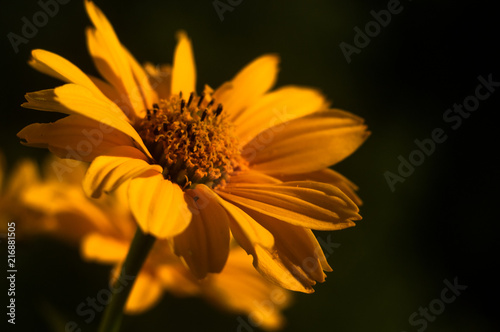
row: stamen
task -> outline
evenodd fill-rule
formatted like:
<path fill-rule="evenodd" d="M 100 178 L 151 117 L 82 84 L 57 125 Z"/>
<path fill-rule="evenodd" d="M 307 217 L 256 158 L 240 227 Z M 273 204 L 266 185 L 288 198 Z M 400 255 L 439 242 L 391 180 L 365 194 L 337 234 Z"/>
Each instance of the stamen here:
<path fill-rule="evenodd" d="M 180 110 L 181 114 L 184 110 L 185 104 L 185 100 L 183 99 L 181 101 Z"/>
<path fill-rule="evenodd" d="M 211 99 L 210 102 L 204 103 L 205 93 L 198 97 L 195 93 L 191 93 L 188 100 L 181 99 L 179 95 L 173 95 L 169 98 L 161 100 L 151 108 L 146 110 L 147 114 L 135 127 L 146 145 L 156 163 L 163 168 L 163 177 L 178 184 L 183 189 L 192 188 L 201 183 L 213 188 L 214 186 L 223 185 L 229 174 L 240 167 L 242 162 L 237 139 L 233 134 L 232 126 L 223 116 L 215 120 L 222 112 L 224 106 L 218 102 L 217 109 L 213 107 L 216 99 Z M 194 98 L 198 98 L 194 104 Z M 196 107 L 197 103 L 202 107 Z M 211 94 L 206 97 L 211 98 Z"/>
<path fill-rule="evenodd" d="M 197 107 L 200 108 L 202 102 L 205 96 L 205 94 L 202 94 L 198 102 Z"/>
<path fill-rule="evenodd" d="M 217 109 L 215 113 L 215 116 L 218 117 L 222 112 L 223 108 L 222 104 L 219 103 Z"/>
<path fill-rule="evenodd" d="M 213 99 L 208 103 L 207 108 L 211 108 L 215 101 L 215 99 Z"/>

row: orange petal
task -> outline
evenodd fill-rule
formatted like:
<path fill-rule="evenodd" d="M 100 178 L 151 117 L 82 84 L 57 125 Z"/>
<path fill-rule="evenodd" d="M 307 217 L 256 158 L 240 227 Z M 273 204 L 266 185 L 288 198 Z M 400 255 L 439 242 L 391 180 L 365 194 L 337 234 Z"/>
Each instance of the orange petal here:
<path fill-rule="evenodd" d="M 310 286 L 297 280 L 285 264 L 281 261 L 277 255 L 274 243 L 274 238 L 271 233 L 240 208 L 222 199 L 219 199 L 220 204 L 225 208 L 229 215 L 231 232 L 236 240 L 245 251 L 253 256 L 253 265 L 260 273 L 270 281 L 279 285 L 285 288 L 306 293 L 310 293 L 314 291 Z"/>
<path fill-rule="evenodd" d="M 83 181 L 83 187 L 86 194 L 92 197 L 99 197 L 104 192 L 110 192 L 114 190 L 120 185 L 126 181 L 148 171 L 154 172 L 161 175 L 162 167 L 158 165 L 150 165 L 147 160 L 146 156 L 136 148 L 128 146 L 120 146 L 107 151 L 106 154 L 98 157 L 93 161 L 88 170 Z"/>
<path fill-rule="evenodd" d="M 271 54 L 259 57 L 243 68 L 229 83 L 230 89 L 223 87 L 219 88 L 213 95 L 217 103 L 222 103 L 225 111 L 233 122 L 241 112 L 257 100 L 275 84 L 277 78 L 279 58 L 277 55 Z"/>
<path fill-rule="evenodd" d="M 118 146 L 133 146 L 133 140 L 128 136 L 121 132 L 96 121 L 79 115 L 70 115 L 53 123 L 43 124 L 38 123 L 29 125 L 21 130 L 17 135 L 25 141 L 22 143 L 28 146 L 48 148 L 53 153 L 62 158 L 70 158 L 90 162 L 99 155 L 103 154 L 111 148 Z"/>
<path fill-rule="evenodd" d="M 266 248 L 271 248 L 274 244 L 274 239 L 271 233 L 264 228 L 239 208 L 218 196 L 216 196 L 219 203 L 227 212 L 230 217 L 230 228 L 233 235 L 240 245 L 249 253 L 254 251 L 253 247 L 256 245 L 260 245 Z M 198 185 L 199 189 L 206 193 L 210 189 L 204 185 Z"/>
<path fill-rule="evenodd" d="M 192 214 L 189 210 L 182 191 L 178 185 L 164 179 L 162 175 L 154 172 L 143 173 L 143 176 L 134 178 L 130 182 L 128 193 L 130 208 L 136 220 L 143 231 L 160 239 L 170 238 L 183 232 L 190 223 Z"/>
<path fill-rule="evenodd" d="M 163 288 L 160 281 L 153 275 L 146 272 L 141 272 L 136 278 L 132 289 L 125 306 L 125 312 L 128 314 L 139 314 L 151 308 L 160 300 L 163 293 Z M 118 290 L 120 286 L 116 286 Z"/>
<path fill-rule="evenodd" d="M 32 187 L 40 183 L 40 175 L 34 160 L 24 159 L 14 165 L 14 170 L 9 176 L 5 178 L 6 182 L 4 187 L 2 184 L 2 195 L 0 196 L 1 200 L 7 201 L 7 198 L 13 198 L 16 200 L 18 200 L 20 196 L 27 188 Z"/>
<path fill-rule="evenodd" d="M 89 50 L 93 58 L 97 68 L 103 77 L 122 93 L 124 101 L 128 97 L 133 109 L 129 116 L 143 117 L 148 106 L 144 97 L 141 93 L 141 87 L 137 83 L 135 79 L 130 58 L 120 42 L 112 26 L 100 9 L 91 1 L 86 0 L 85 5 L 88 15 L 96 29 L 87 29 L 87 38 Z"/>
<path fill-rule="evenodd" d="M 128 50 L 124 48 L 124 52 L 125 52 L 132 71 L 133 75 L 136 85 L 136 89 L 138 90 L 139 94 L 135 94 L 135 97 L 141 98 L 135 102 L 139 103 L 143 102 L 145 109 L 151 108 L 153 104 L 158 103 L 159 100 L 155 90 L 150 84 L 150 78 L 147 74 L 143 67 L 142 67 Z M 142 113 L 141 116 L 145 116 L 145 113 Z"/>
<path fill-rule="evenodd" d="M 282 263 L 306 288 L 312 286 L 317 282 L 324 282 L 326 277 L 323 271 L 323 263 L 327 271 L 332 269 L 327 263 L 322 250 L 310 229 L 289 224 L 282 221 L 254 211 L 249 210 L 246 212 L 256 220 L 273 234 L 275 239 L 275 250 L 276 259 L 280 260 Z"/>
<path fill-rule="evenodd" d="M 178 42 L 174 54 L 172 74 L 172 85 L 171 90 L 172 94 L 178 94 L 182 92 L 184 96 L 189 96 L 190 93 L 196 91 L 196 71 L 193 52 L 191 42 L 187 35 L 184 31 L 180 31 L 177 35 Z"/>
<path fill-rule="evenodd" d="M 59 79 L 65 82 L 78 84 L 85 87 L 97 96 L 102 96 L 102 93 L 89 77 L 77 67 L 69 61 L 62 57 L 54 53 L 40 49 L 36 49 L 31 52 L 32 57 L 29 62 L 30 65 L 41 72 Z"/>
<path fill-rule="evenodd" d="M 345 112 L 330 111 L 291 121 L 280 126 L 272 128 L 260 134 L 247 144 L 243 151 L 244 156 L 253 164 L 252 169 L 271 175 L 302 173 L 314 172 L 325 168 L 339 162 L 355 151 L 365 140 L 369 134 L 365 126 L 359 118 L 344 116 Z"/>
<path fill-rule="evenodd" d="M 258 245 L 255 247 L 254 260 L 253 264 L 258 271 L 268 280 L 286 289 L 306 293 L 313 293 L 314 289 L 311 287 L 312 281 L 306 282 L 298 280 L 294 274 L 289 269 L 277 256 L 276 250 L 269 250 Z"/>
<path fill-rule="evenodd" d="M 150 84 L 156 91 L 157 95 L 159 99 L 169 99 L 171 91 L 172 69 L 169 65 L 154 66 L 150 63 L 146 63 L 144 68 L 148 75 L 150 79 Z"/>
<path fill-rule="evenodd" d="M 91 233 L 84 238 L 81 245 L 81 254 L 86 261 L 93 261 L 105 264 L 114 264 L 120 262 L 125 259 L 130 245 L 125 241 L 121 241 L 114 237 L 104 236 L 98 233 Z"/>
<path fill-rule="evenodd" d="M 232 174 L 229 180 L 230 184 L 243 183 L 259 183 L 264 184 L 262 183 L 275 184 L 283 182 L 275 178 L 267 175 L 263 173 L 252 170 L 245 171 L 239 172 Z"/>
<path fill-rule="evenodd" d="M 229 218 L 223 207 L 218 203 L 214 193 L 210 191 L 205 191 L 201 188 L 187 191 L 185 197 L 193 217 L 189 225 L 186 230 L 174 238 L 174 245 L 175 253 L 183 258 L 186 263 L 195 276 L 200 279 L 204 278 L 209 273 L 219 273 L 223 268 L 226 262 L 229 252 L 230 233 L 229 232 Z"/>
<path fill-rule="evenodd" d="M 266 94 L 256 101 L 250 106 L 234 121 L 235 125 L 235 132 L 238 136 L 242 145 L 248 142 L 261 132 L 271 127 L 277 126 L 285 122 L 311 114 L 325 108 L 327 103 L 323 96 L 317 91 L 313 89 L 290 86 L 287 86 Z"/>
<path fill-rule="evenodd" d="M 240 247 L 234 247 L 231 251 L 227 264 L 222 273 L 213 275 L 210 281 L 205 288 L 205 294 L 212 300 L 231 311 L 239 313 L 245 313 L 252 319 L 259 322 L 262 328 L 272 330 L 280 329 L 286 321 L 280 311 L 291 303 L 291 293 L 284 289 L 269 282 L 261 275 L 256 271 L 252 265 L 252 257 L 248 256 Z"/>
<path fill-rule="evenodd" d="M 67 84 L 57 88 L 39 91 L 26 94 L 27 103 L 22 104 L 23 107 L 44 111 L 81 115 L 101 123 L 105 126 L 114 128 L 130 136 L 141 149 L 150 157 L 149 153 L 137 131 L 130 125 L 127 118 L 117 106 L 106 98 L 98 98 L 87 89 L 85 87 L 74 84 Z"/>
<path fill-rule="evenodd" d="M 217 190 L 218 194 L 225 199 L 234 203 L 246 210 L 253 210 L 295 225 L 318 230 L 336 230 L 354 226 L 353 220 L 359 220 L 358 207 L 339 189 L 331 185 L 314 182 L 299 181 L 279 184 L 242 184 L 228 185 L 224 188 Z"/>
<path fill-rule="evenodd" d="M 326 183 L 331 184 L 337 187 L 349 197 L 356 205 L 360 206 L 362 205 L 362 201 L 355 192 L 355 191 L 359 190 L 357 186 L 341 174 L 329 168 L 326 168 L 321 170 L 313 172 L 306 173 L 292 174 L 277 174 L 274 176 L 282 181 L 286 182 L 291 181 L 310 181 Z"/>

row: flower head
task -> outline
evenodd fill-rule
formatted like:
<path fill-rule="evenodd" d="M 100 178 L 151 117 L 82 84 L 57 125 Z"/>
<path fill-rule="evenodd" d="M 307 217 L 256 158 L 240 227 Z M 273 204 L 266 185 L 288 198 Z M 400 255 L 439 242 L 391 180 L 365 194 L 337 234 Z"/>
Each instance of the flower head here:
<path fill-rule="evenodd" d="M 279 58 L 275 55 L 264 55 L 251 62 L 229 81 L 214 90 L 206 84 L 202 94 L 196 91 L 196 72 L 191 42 L 184 31 L 179 33 L 172 66 L 140 65 L 119 41 L 113 28 L 101 11 L 91 1 L 85 1 L 86 8 L 94 27 L 87 30 L 88 48 L 102 79 L 87 75 L 64 58 L 43 50 L 33 50 L 31 63 L 34 68 L 67 82 L 64 86 L 26 94 L 25 107 L 68 114 L 65 118 L 49 124 L 32 124 L 17 134 L 30 146 L 47 147 L 58 156 L 92 162 L 83 183 L 87 194 L 95 198 L 126 186 L 129 205 L 135 219 L 143 231 L 171 242 L 176 253 L 198 278 L 222 271 L 228 258 L 231 238 L 235 239 L 248 254 L 252 255 L 255 268 L 270 280 L 288 289 L 311 293 L 313 284 L 325 281 L 324 271 L 332 270 L 311 230 L 336 230 L 352 226 L 361 218 L 358 212 L 359 199 L 354 192 L 356 186 L 328 167 L 344 159 L 358 148 L 369 134 L 362 119 L 350 113 L 330 108 L 329 103 L 318 90 L 295 86 L 287 86 L 271 91 L 276 80 Z"/>

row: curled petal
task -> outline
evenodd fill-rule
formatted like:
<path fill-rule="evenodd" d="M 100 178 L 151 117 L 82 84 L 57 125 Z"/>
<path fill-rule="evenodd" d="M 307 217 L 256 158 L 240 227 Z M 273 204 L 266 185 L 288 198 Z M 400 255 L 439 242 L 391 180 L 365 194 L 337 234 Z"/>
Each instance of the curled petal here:
<path fill-rule="evenodd" d="M 233 235 L 238 242 L 248 253 L 252 252 L 255 245 L 259 245 L 270 249 L 274 244 L 274 239 L 271 233 L 259 224 L 238 207 L 225 200 L 218 196 L 216 196 L 220 204 L 227 212 L 230 218 L 230 228 Z M 206 192 L 209 188 L 203 185 L 198 185 L 197 188 L 199 187 Z"/>
<path fill-rule="evenodd" d="M 323 270 L 332 271 L 327 262 L 323 252 L 311 230 L 306 228 L 293 225 L 257 212 L 245 209 L 247 213 L 272 233 L 275 239 L 275 256 L 277 261 L 281 262 L 306 289 L 310 288 L 318 282 L 324 282 L 326 277 Z"/>
<path fill-rule="evenodd" d="M 320 230 L 336 230 L 354 226 L 353 220 L 361 219 L 358 208 L 344 193 L 334 186 L 315 182 L 299 181 L 279 184 L 241 184 L 229 185 L 217 191 L 220 196 L 246 209 L 252 210 L 298 226 Z"/>
<path fill-rule="evenodd" d="M 185 198 L 192 213 L 192 220 L 186 230 L 174 238 L 174 249 L 176 254 L 182 257 L 193 273 L 197 278 L 202 279 L 209 273 L 217 273 L 221 272 L 226 262 L 229 252 L 230 241 L 229 224 L 229 218 L 225 210 L 218 202 L 213 192 L 209 191 L 204 191 L 201 187 L 186 191 Z"/>
<path fill-rule="evenodd" d="M 341 174 L 331 169 L 326 168 L 321 170 L 313 172 L 306 173 L 292 174 L 284 174 L 276 175 L 274 176 L 284 182 L 293 181 L 310 181 L 326 183 L 331 184 L 337 187 L 349 197 L 356 205 L 360 206 L 362 205 L 362 201 L 355 192 L 359 189 L 355 184 Z"/>
<path fill-rule="evenodd" d="M 133 141 L 129 136 L 104 124 L 80 115 L 70 115 L 53 123 L 38 123 L 29 125 L 21 130 L 17 135 L 25 142 L 21 142 L 27 146 L 47 148 L 53 153 L 62 158 L 69 158 L 89 162 L 98 156 L 103 154 L 111 148 L 119 146 L 134 146 Z"/>
<path fill-rule="evenodd" d="M 57 88 L 28 93 L 25 97 L 28 101 L 20 106 L 43 111 L 56 112 L 67 114 L 72 114 L 84 116 L 100 123 L 107 127 L 111 127 L 130 136 L 139 147 L 150 157 L 149 153 L 137 131 L 132 127 L 127 118 L 117 106 L 106 98 L 96 98 L 91 91 L 84 87 L 74 84 L 67 84 Z"/>
<path fill-rule="evenodd" d="M 183 232 L 188 226 L 191 220 L 192 214 L 184 198 L 184 194 L 179 186 L 163 178 L 161 174 L 152 171 L 142 174 L 142 176 L 130 180 L 128 195 L 130 207 L 133 215 L 143 231 L 160 239 L 164 239 L 173 237 Z"/>
<path fill-rule="evenodd" d="M 121 146 L 110 150 L 104 155 L 98 156 L 92 163 L 86 173 L 83 183 L 83 187 L 86 194 L 92 197 L 98 197 L 104 192 L 109 192 L 114 190 L 120 185 L 126 181 L 139 175 L 147 171 L 153 172 L 161 175 L 162 167 L 158 165 L 150 165 L 147 161 L 147 157 L 140 151 L 134 147 L 126 146 Z"/>

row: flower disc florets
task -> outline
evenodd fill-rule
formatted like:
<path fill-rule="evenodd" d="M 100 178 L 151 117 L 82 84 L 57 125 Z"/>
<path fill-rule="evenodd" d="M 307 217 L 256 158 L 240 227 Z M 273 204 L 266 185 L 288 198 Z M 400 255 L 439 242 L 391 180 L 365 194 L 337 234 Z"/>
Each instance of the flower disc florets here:
<path fill-rule="evenodd" d="M 167 100 L 162 100 L 157 104 L 153 105 L 152 110 L 148 110 L 146 117 L 137 124 L 136 128 L 156 162 L 163 167 L 163 176 L 185 188 L 194 186 L 200 183 L 213 187 L 226 180 L 228 174 L 238 167 L 241 159 L 237 140 L 232 133 L 232 127 L 230 123 L 222 113 L 221 103 L 214 107 L 214 100 L 207 102 L 203 96 L 195 97 L 192 93 L 187 101 L 178 95 L 173 95 Z"/>

